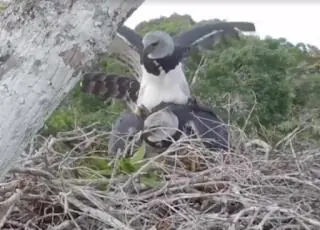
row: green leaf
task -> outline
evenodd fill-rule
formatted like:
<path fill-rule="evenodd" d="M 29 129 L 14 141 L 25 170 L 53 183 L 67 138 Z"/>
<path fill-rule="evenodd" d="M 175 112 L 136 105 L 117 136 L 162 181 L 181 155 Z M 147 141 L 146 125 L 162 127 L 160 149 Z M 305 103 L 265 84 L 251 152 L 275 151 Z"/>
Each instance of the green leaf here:
<path fill-rule="evenodd" d="M 137 163 L 143 160 L 145 155 L 146 150 L 145 143 L 143 143 L 140 147 L 130 159 L 131 162 L 133 163 Z"/>
<path fill-rule="evenodd" d="M 145 144 L 142 144 L 141 146 L 135 153 L 132 157 L 128 158 L 120 159 L 118 162 L 119 167 L 122 172 L 128 173 L 132 173 L 138 171 L 143 164 L 141 161 L 144 159 L 145 153 Z"/>
<path fill-rule="evenodd" d="M 129 158 L 125 158 L 123 159 L 122 159 L 118 161 L 120 170 L 125 173 L 132 173 L 138 170 L 139 167 L 133 163 L 131 162 Z"/>
<path fill-rule="evenodd" d="M 0 13 L 8 8 L 8 5 L 4 4 L 0 4 Z"/>
<path fill-rule="evenodd" d="M 103 170 L 97 170 L 97 174 L 98 173 L 103 176 L 111 176 L 113 172 L 113 170 L 111 169 L 105 169 Z"/>
<path fill-rule="evenodd" d="M 154 172 L 149 172 L 148 174 L 144 175 L 141 176 L 140 179 L 142 183 L 146 186 L 150 188 L 154 188 L 159 187 L 162 183 L 161 184 L 161 179 L 159 175 L 158 175 Z"/>

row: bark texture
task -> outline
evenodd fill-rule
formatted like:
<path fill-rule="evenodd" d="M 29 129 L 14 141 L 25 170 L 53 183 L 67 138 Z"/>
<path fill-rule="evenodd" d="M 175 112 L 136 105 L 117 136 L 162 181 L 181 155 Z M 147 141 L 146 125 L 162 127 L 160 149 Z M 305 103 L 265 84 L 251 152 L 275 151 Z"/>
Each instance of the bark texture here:
<path fill-rule="evenodd" d="M 7 10 L 0 15 L 0 181 L 4 178 L 6 172 L 10 169 L 27 146 L 31 138 L 42 128 L 45 121 L 57 107 L 65 96 L 76 84 L 79 80 L 82 72 L 89 68 L 92 60 L 98 55 L 106 52 L 113 38 L 118 27 L 142 4 L 144 0 L 33 0 L 27 1 L 19 0 L 12 3 Z"/>

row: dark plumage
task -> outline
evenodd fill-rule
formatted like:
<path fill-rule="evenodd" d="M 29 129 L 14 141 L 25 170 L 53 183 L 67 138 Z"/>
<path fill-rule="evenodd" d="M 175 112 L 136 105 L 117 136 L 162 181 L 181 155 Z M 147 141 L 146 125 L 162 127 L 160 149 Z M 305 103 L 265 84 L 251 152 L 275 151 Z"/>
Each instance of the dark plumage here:
<path fill-rule="evenodd" d="M 137 146 L 141 144 L 142 140 L 140 139 L 136 139 L 134 140 L 135 135 L 142 129 L 143 125 L 143 121 L 142 117 L 138 116 L 135 114 L 131 112 L 124 112 L 118 117 L 113 127 L 111 134 L 109 135 L 108 152 L 110 154 L 117 154 L 118 152 L 123 153 L 123 152 L 130 141 L 131 141 L 135 142 L 133 144 Z"/>
<path fill-rule="evenodd" d="M 229 132 L 226 124 L 220 119 L 216 115 L 212 110 L 200 105 L 196 104 L 181 105 L 170 103 L 164 103 L 155 108 L 153 113 L 148 116 L 144 122 L 144 129 L 149 129 L 153 127 L 163 127 L 167 129 L 161 137 L 157 130 L 148 132 L 147 132 L 142 136 L 148 144 L 154 147 L 165 148 L 169 147 L 173 140 L 177 140 L 181 138 L 182 132 L 188 136 L 196 135 L 202 139 L 206 147 L 211 150 L 228 150 L 229 144 Z M 152 141 L 152 137 L 156 141 Z"/>
<path fill-rule="evenodd" d="M 173 37 L 162 31 L 155 31 L 146 34 L 143 38 L 133 30 L 125 26 L 119 27 L 118 34 L 126 43 L 130 47 L 137 52 L 140 57 L 140 65 L 143 70 L 141 78 L 143 79 L 140 87 L 140 83 L 132 78 L 124 79 L 127 77 L 119 76 L 119 80 L 116 80 L 116 75 L 111 78 L 107 78 L 106 74 L 98 73 L 87 73 L 85 76 L 86 80 L 83 83 L 84 91 L 97 95 L 104 99 L 114 98 L 124 100 L 136 101 L 143 104 L 150 104 L 146 107 L 151 107 L 155 105 L 160 101 L 169 102 L 185 102 L 190 96 L 189 87 L 182 69 L 181 61 L 188 56 L 190 50 L 199 47 L 205 48 L 209 47 L 222 37 L 228 36 L 234 38 L 239 38 L 239 33 L 237 29 L 244 31 L 255 31 L 255 27 L 253 23 L 247 22 L 216 22 L 214 23 L 208 23 L 204 25 L 198 25 L 187 31 Z M 148 90 L 149 86 L 157 84 L 163 85 L 161 91 L 166 90 L 168 91 L 163 93 L 155 92 L 161 98 L 154 98 L 149 92 L 154 92 L 155 89 Z M 170 84 L 167 79 L 172 79 L 175 76 L 175 84 Z M 157 82 L 157 78 L 161 75 L 162 81 Z M 162 95 L 170 95 L 164 99 Z M 138 93 L 143 88 L 145 92 Z M 175 90 L 171 89 L 175 85 Z M 176 89 L 181 89 L 180 93 Z M 169 93 L 173 91 L 177 94 Z"/>
<path fill-rule="evenodd" d="M 118 75 L 114 74 L 107 74 L 99 72 L 88 73 L 84 74 L 82 82 L 82 91 L 93 94 L 97 96 L 103 100 L 107 100 L 112 98 L 135 103 L 137 101 L 140 84 L 136 79 L 128 77 Z"/>
<path fill-rule="evenodd" d="M 192 122 L 193 128 L 204 137 L 214 137 L 220 144 L 229 142 L 221 140 L 226 136 L 226 128 L 219 128 L 216 116 L 203 108 L 201 109 L 195 106 L 191 107 L 186 104 L 190 97 L 190 90 L 185 75 L 183 71 L 181 62 L 183 58 L 187 57 L 190 49 L 205 44 L 208 39 L 212 41 L 211 44 L 215 43 L 214 39 L 227 35 L 235 38 L 239 38 L 239 33 L 234 27 L 244 31 L 255 31 L 254 24 L 246 22 L 223 22 L 197 26 L 188 31 L 177 36 L 172 37 L 163 31 L 156 31 L 148 33 L 142 38 L 132 30 L 124 26 L 119 28 L 118 33 L 128 44 L 139 53 L 142 70 L 141 82 L 132 78 L 114 75 L 109 75 L 101 73 L 88 73 L 84 76 L 83 85 L 83 91 L 97 95 L 104 100 L 113 98 L 136 103 L 139 107 L 143 106 L 152 111 L 160 102 L 169 103 L 176 103 L 169 108 L 175 116 L 179 121 L 176 128 L 181 127 L 185 130 Z M 140 123 L 139 118 L 133 113 L 124 117 L 120 117 L 113 130 L 114 131 L 122 128 L 126 122 L 132 123 L 132 125 Z M 223 138 L 219 139 L 214 131 L 204 132 L 209 130 L 206 126 L 213 128 L 217 132 L 221 134 Z M 122 147 L 124 150 L 124 142 L 119 142 Z M 197 116 L 204 117 L 197 120 Z M 205 119 L 212 119 L 209 123 Z M 177 134 L 173 134 L 173 136 L 178 138 Z"/>
<path fill-rule="evenodd" d="M 238 30 L 246 32 L 254 32 L 255 28 L 254 24 L 250 22 L 215 22 L 211 23 L 207 23 L 202 25 L 197 25 L 189 30 L 180 34 L 173 36 L 173 40 L 177 47 L 181 47 L 202 46 L 202 48 L 208 48 L 208 44 L 212 45 L 216 39 L 229 36 L 238 39 L 239 37 L 239 32 Z M 139 53 L 140 57 L 141 63 L 143 63 L 143 50 L 142 37 L 133 30 L 125 26 L 121 26 L 118 30 L 118 35 L 122 37 L 125 41 Z M 185 52 L 185 57 L 187 54 Z"/>
<path fill-rule="evenodd" d="M 108 148 L 109 154 L 116 154 L 119 150 L 122 154 L 128 145 L 128 141 L 132 141 L 134 137 L 135 150 L 144 141 L 147 145 L 148 149 L 156 152 L 160 152 L 166 149 L 172 144 L 173 140 L 177 141 L 184 135 L 191 137 L 198 136 L 207 148 L 214 151 L 219 150 L 223 150 L 227 151 L 229 146 L 229 133 L 227 125 L 220 119 L 216 115 L 212 110 L 200 105 L 194 101 L 190 101 L 187 105 L 182 105 L 171 103 L 162 103 L 147 114 L 146 119 L 131 112 L 125 112 L 120 115 L 115 124 L 109 138 L 109 146 Z M 137 133 L 142 131 L 141 139 L 138 139 Z M 125 155 L 131 150 L 127 149 L 128 150 Z"/>
<path fill-rule="evenodd" d="M 187 46 L 180 46 L 176 45 L 174 50 L 172 54 L 158 59 L 151 59 L 146 56 L 148 55 L 143 55 L 142 61 L 144 65 L 144 67 L 147 72 L 156 76 L 158 76 L 161 74 L 161 70 L 163 70 L 165 74 L 176 68 L 183 58 L 187 55 L 189 51 L 189 47 Z"/>

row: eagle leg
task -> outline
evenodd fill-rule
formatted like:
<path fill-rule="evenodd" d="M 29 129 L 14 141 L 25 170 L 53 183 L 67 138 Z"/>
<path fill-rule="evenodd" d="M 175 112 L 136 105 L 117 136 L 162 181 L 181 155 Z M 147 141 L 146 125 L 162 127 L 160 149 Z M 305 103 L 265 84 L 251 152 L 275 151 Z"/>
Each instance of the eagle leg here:
<path fill-rule="evenodd" d="M 138 107 L 137 105 L 134 113 L 138 116 L 144 119 L 150 115 L 151 111 L 148 109 L 143 105 L 139 105 Z"/>

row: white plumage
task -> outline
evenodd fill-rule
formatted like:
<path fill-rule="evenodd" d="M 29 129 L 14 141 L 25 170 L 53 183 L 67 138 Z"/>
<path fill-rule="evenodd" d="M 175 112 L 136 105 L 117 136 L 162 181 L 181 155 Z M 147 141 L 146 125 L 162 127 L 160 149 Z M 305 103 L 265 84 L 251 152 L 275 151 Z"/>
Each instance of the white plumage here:
<path fill-rule="evenodd" d="M 121 27 L 118 32 L 118 36 L 122 36 L 129 46 L 134 46 L 140 57 L 141 70 L 138 71 L 141 75 L 139 91 L 136 103 L 137 107 L 144 107 L 151 110 L 162 102 L 167 103 L 173 103 L 182 106 L 182 111 L 177 111 L 174 119 L 168 120 L 164 115 L 165 121 L 174 121 L 174 125 L 169 124 L 169 127 L 177 127 L 179 123 L 186 119 L 194 122 L 197 129 L 203 132 L 199 133 L 206 133 L 207 128 L 195 120 L 191 112 L 194 108 L 188 108 L 187 104 L 190 97 L 190 90 L 181 63 L 182 59 L 188 55 L 187 48 L 195 47 L 202 44 L 207 44 L 211 46 L 217 38 L 223 37 L 228 34 L 238 39 L 239 35 L 234 26 L 245 31 L 255 31 L 254 24 L 243 22 L 236 22 L 226 23 L 224 22 L 215 24 L 199 26 L 191 30 L 181 34 L 173 38 L 164 32 L 156 31 L 147 34 L 142 38 L 132 30 L 125 27 Z M 137 121 L 135 114 L 131 114 L 122 121 L 120 116 L 119 118 L 118 127 L 114 127 L 114 132 L 124 129 L 129 131 L 129 127 L 133 126 L 138 130 L 142 122 L 141 116 Z M 201 110 L 196 113 L 202 114 L 214 122 L 208 127 L 214 127 L 218 129 L 218 133 L 221 132 L 222 136 L 226 136 L 227 132 L 225 128 L 220 129 L 216 127 L 217 119 L 213 113 L 207 113 Z M 125 144 L 121 142 L 114 149 L 124 149 Z M 217 135 L 209 132 L 209 137 L 216 137 Z M 218 142 L 225 144 L 227 141 L 218 140 Z M 109 151 L 114 153 L 113 146 Z M 170 108 L 175 110 L 175 107 Z"/>
<path fill-rule="evenodd" d="M 186 104 L 190 96 L 190 90 L 186 78 L 182 69 L 182 65 L 183 64 L 179 63 L 176 68 L 172 70 L 167 73 L 163 73 L 159 76 L 156 76 L 149 73 L 143 68 L 142 72 L 142 76 L 140 84 L 140 90 L 137 102 L 138 107 L 139 106 L 143 105 L 150 110 L 162 102 L 170 102 L 178 104 Z"/>

